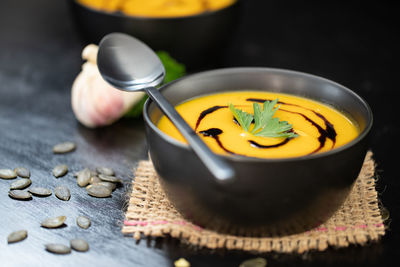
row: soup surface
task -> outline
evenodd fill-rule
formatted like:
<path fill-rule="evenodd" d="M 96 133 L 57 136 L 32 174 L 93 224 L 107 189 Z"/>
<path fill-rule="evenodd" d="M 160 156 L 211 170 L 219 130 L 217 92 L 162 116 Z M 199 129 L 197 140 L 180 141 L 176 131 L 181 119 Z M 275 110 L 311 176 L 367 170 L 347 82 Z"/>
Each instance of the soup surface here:
<path fill-rule="evenodd" d="M 181 115 L 214 152 L 222 154 L 240 155 L 252 157 L 267 158 L 273 158 L 294 157 L 327 151 L 345 144 L 356 138 L 359 132 L 358 128 L 354 122 L 342 113 L 330 106 L 305 98 L 286 94 L 252 91 L 240 91 L 215 94 L 195 98 L 175 106 Z M 278 99 L 279 108 L 273 116 L 281 121 L 286 121 L 293 126 L 291 132 L 295 133 L 298 137 L 268 137 L 256 136 L 246 131 L 237 123 L 229 106 L 230 102 L 240 110 L 253 114 L 253 103 L 260 103 L 261 107 L 266 100 L 270 101 Z M 187 143 L 167 117 L 163 116 L 158 123 L 158 127 L 168 135 L 182 142 Z M 254 122 L 250 127 L 254 127 Z"/>
<path fill-rule="evenodd" d="M 103 10 L 103 11 L 114 12 L 120 11 L 128 15 L 152 17 L 176 17 L 193 15 L 209 11 L 212 11 L 224 8 L 234 3 L 237 0 L 77 0 L 82 4 L 92 8 Z"/>

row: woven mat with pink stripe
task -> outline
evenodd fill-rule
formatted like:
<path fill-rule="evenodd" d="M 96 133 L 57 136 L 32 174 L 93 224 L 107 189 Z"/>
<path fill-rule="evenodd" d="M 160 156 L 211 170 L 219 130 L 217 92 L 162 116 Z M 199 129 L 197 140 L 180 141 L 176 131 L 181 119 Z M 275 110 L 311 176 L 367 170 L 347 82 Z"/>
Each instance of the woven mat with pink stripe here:
<path fill-rule="evenodd" d="M 361 171 L 349 196 L 342 206 L 328 221 L 309 231 L 298 234 L 275 237 L 249 237 L 223 234 L 200 227 L 184 219 L 167 199 L 159 183 L 157 175 L 150 161 L 141 161 L 138 166 L 133 181 L 132 190 L 129 200 L 122 232 L 131 235 L 138 240 L 142 237 L 160 237 L 169 235 L 193 246 L 215 249 L 241 250 L 259 253 L 274 251 L 284 253 L 302 253 L 309 250 L 317 250 L 322 251 L 330 247 L 346 247 L 352 244 L 364 245 L 370 242 L 378 241 L 385 233 L 385 228 L 378 204 L 378 196 L 375 186 L 375 163 L 372 157 L 372 153 L 368 151 Z"/>

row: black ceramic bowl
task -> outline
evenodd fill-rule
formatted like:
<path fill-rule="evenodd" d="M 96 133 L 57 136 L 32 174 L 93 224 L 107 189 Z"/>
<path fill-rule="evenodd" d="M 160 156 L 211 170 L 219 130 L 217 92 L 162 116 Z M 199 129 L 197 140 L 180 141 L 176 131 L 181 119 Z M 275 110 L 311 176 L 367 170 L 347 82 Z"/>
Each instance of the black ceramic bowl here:
<path fill-rule="evenodd" d="M 223 53 L 229 42 L 236 27 L 240 14 L 240 0 L 225 8 L 210 12 L 206 12 L 201 14 L 182 17 L 172 17 L 164 18 L 150 17 L 130 16 L 119 13 L 106 12 L 90 8 L 79 3 L 74 0 L 68 0 L 71 6 L 72 13 L 79 29 L 86 40 L 87 41 L 97 44 L 105 34 L 116 32 L 121 32 L 129 34 L 143 41 L 154 50 L 164 50 L 171 54 L 172 57 L 185 64 L 190 69 L 201 69 L 208 65 L 216 64 L 216 62 Z"/>
<path fill-rule="evenodd" d="M 300 232 L 314 227 L 328 219 L 340 206 L 348 195 L 361 168 L 367 149 L 367 136 L 372 126 L 372 114 L 368 104 L 352 91 L 336 83 L 323 78 L 303 73 L 278 69 L 258 68 L 230 68 L 203 72 L 185 77 L 162 87 L 161 91 L 165 97 L 175 105 L 196 96 L 227 91 L 250 90 L 281 92 L 309 98 L 334 106 L 353 118 L 360 128 L 360 135 L 348 144 L 330 151 L 301 157 L 278 159 L 263 159 L 235 156 L 221 156 L 235 169 L 237 176 L 235 181 L 229 184 L 221 184 L 216 181 L 189 147 L 171 138 L 159 130 L 156 125 L 162 114 L 156 105 L 150 99 L 146 102 L 144 110 L 147 137 L 151 158 L 169 199 L 185 217 L 202 226 L 220 231 L 234 231 L 266 227 L 269 234 L 276 234 Z"/>

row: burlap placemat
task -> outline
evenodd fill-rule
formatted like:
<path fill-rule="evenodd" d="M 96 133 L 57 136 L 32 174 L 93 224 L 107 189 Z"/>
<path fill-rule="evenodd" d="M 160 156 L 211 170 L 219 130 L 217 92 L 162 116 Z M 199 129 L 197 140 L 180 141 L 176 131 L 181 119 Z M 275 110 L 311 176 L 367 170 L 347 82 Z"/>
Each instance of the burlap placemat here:
<path fill-rule="evenodd" d="M 361 171 L 350 195 L 343 205 L 329 220 L 312 230 L 303 233 L 278 237 L 246 237 L 222 234 L 199 227 L 184 219 L 175 209 L 167 199 L 160 185 L 156 174 L 150 161 L 141 161 L 137 168 L 122 230 L 123 234 L 132 234 L 137 241 L 143 236 L 150 237 L 158 237 L 168 235 L 195 246 L 213 249 L 220 248 L 231 250 L 240 250 L 256 252 L 263 252 L 302 253 L 309 250 L 317 250 L 322 251 L 330 247 L 346 247 L 353 243 L 363 245 L 369 242 L 379 240 L 385 233 L 385 228 L 378 204 L 378 196 L 375 187 L 375 165 L 371 152 L 368 152 Z"/>

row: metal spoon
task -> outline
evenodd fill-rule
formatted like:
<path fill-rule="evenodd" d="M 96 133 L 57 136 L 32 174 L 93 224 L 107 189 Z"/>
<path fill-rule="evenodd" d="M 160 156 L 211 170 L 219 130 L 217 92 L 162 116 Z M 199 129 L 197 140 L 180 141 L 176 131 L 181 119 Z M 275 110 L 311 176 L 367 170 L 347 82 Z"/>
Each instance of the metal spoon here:
<path fill-rule="evenodd" d="M 114 87 L 126 91 L 145 91 L 177 128 L 187 141 L 193 150 L 208 169 L 215 177 L 218 181 L 228 181 L 234 177 L 234 170 L 226 162 L 211 151 L 208 147 L 178 113 L 168 100 L 154 87 L 162 82 L 165 75 L 165 70 L 163 65 L 158 57 L 147 45 L 135 38 L 125 34 L 119 33 L 112 33 L 107 35 L 101 40 L 97 57 L 98 68 L 103 78 Z"/>

